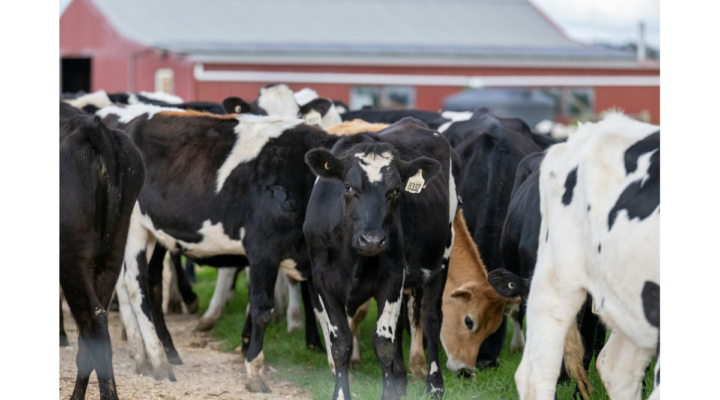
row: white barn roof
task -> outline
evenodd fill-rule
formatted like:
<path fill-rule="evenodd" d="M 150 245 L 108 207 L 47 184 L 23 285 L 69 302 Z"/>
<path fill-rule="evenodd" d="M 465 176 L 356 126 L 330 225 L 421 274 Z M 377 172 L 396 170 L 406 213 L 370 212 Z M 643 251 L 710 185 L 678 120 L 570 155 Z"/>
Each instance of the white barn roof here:
<path fill-rule="evenodd" d="M 249 57 L 330 60 L 335 59 L 436 60 L 476 62 L 480 61 L 553 62 L 627 63 L 636 60 L 633 53 L 583 45 L 570 39 L 527 0 L 209 0 L 92 0 L 98 9 L 123 37 L 148 46 L 192 55 L 198 58 L 240 58 Z"/>

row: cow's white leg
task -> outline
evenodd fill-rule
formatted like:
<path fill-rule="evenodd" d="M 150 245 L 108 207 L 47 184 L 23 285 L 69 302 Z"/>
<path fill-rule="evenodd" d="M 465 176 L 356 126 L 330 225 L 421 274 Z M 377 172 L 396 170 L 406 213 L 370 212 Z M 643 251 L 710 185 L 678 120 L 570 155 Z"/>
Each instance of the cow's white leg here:
<path fill-rule="evenodd" d="M 216 286 L 209 306 L 207 310 L 201 318 L 196 328 L 197 331 L 209 331 L 221 317 L 226 304 L 230 297 L 231 293 L 231 289 L 237 268 L 235 267 L 223 267 L 217 269 L 218 272 Z"/>
<path fill-rule="evenodd" d="M 274 293 L 274 303 L 273 322 L 280 322 L 286 315 L 286 308 L 288 304 L 288 288 L 289 284 L 286 276 L 280 271 L 277 276 L 275 284 Z"/>
<path fill-rule="evenodd" d="M 130 303 L 129 295 L 124 283 L 124 272 L 125 268 L 123 267 L 116 285 L 116 294 L 118 298 L 119 308 L 120 314 L 124 324 L 131 356 L 135 362 L 135 369 L 138 374 L 146 375 L 150 374 L 151 369 L 147 361 L 143 342 L 135 314 Z"/>
<path fill-rule="evenodd" d="M 359 342 L 359 331 L 360 333 L 359 325 L 364 320 L 368 313 L 371 301 L 368 300 L 356 310 L 355 314 L 352 318 L 348 316 L 348 321 L 353 338 L 352 351 L 350 359 L 350 367 L 354 369 L 358 368 L 361 363 L 361 358 Z"/>
<path fill-rule="evenodd" d="M 513 334 L 510 346 L 511 352 L 523 352 L 525 345 L 525 339 L 522 327 L 522 321 L 518 321 L 517 318 L 519 312 L 520 304 L 515 304 L 512 308 L 510 315 L 513 322 Z"/>
<path fill-rule="evenodd" d="M 654 353 L 654 349 L 647 349 L 636 346 L 627 336 L 617 330 L 613 330 L 610 337 L 600 353 L 596 362 L 597 369 L 607 391 L 609 399 L 625 399 L 632 400 L 641 398 L 642 384 L 645 374 L 645 370 Z"/>
<path fill-rule="evenodd" d="M 329 321 L 326 310 L 324 308 L 320 311 L 314 308 L 314 312 L 321 326 L 325 343 L 326 351 L 328 359 L 328 364 L 332 375 L 335 376 L 336 372 L 334 360 L 330 349 L 332 348 L 329 333 L 328 325 Z"/>
<path fill-rule="evenodd" d="M 290 332 L 298 331 L 303 329 L 303 315 L 300 300 L 300 289 L 299 287 L 300 283 L 296 281 L 288 281 L 288 296 L 287 319 L 287 325 L 288 323 L 287 331 Z M 289 278 L 285 277 L 283 278 L 287 280 Z M 281 275 L 285 275 L 283 272 Z"/>
<path fill-rule="evenodd" d="M 420 381 L 425 381 L 427 378 L 427 366 L 423 344 L 423 327 L 421 315 L 415 315 L 415 299 L 413 295 L 409 295 L 407 304 L 408 316 L 410 324 L 410 332 L 411 340 L 409 360 L 409 367 L 411 374 L 411 382 Z"/>
<path fill-rule="evenodd" d="M 516 386 L 521 400 L 553 400 L 555 396 L 557 381 L 561 368 L 564 350 L 565 339 L 571 324 L 576 323 L 576 314 L 586 298 L 586 291 L 575 282 L 568 282 L 573 278 L 568 278 L 557 273 L 557 270 L 546 252 L 545 257 L 539 259 L 529 295 L 526 317 L 528 334 L 524 354 L 515 375 Z"/>
<path fill-rule="evenodd" d="M 126 300 L 130 305 L 145 348 L 145 353 L 151 364 L 153 376 L 158 380 L 168 378 L 173 382 L 175 378 L 162 344 L 159 339 L 151 318 L 149 300 L 148 286 L 146 281 L 141 287 L 141 279 L 140 268 L 147 269 L 147 261 L 155 246 L 156 240 L 138 221 L 140 210 L 136 203 L 131 219 L 124 259 L 124 270 L 116 286 L 118 290 L 120 302 L 120 291 L 125 290 Z M 131 348 L 138 346 L 131 340 L 137 340 L 137 335 L 133 335 L 130 331 L 135 328 L 130 320 L 133 316 L 123 317 L 126 324 L 128 339 Z M 148 276 L 146 271 L 143 276 Z"/>

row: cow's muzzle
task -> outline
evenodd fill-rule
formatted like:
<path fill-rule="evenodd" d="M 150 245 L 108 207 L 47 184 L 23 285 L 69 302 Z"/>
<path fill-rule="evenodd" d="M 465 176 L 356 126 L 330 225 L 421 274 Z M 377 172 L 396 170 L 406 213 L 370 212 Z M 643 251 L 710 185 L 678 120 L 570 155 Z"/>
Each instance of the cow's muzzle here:
<path fill-rule="evenodd" d="M 372 232 L 366 232 L 359 234 L 354 247 L 355 247 L 362 256 L 376 256 L 388 249 L 388 236 L 383 231 L 374 231 Z"/>

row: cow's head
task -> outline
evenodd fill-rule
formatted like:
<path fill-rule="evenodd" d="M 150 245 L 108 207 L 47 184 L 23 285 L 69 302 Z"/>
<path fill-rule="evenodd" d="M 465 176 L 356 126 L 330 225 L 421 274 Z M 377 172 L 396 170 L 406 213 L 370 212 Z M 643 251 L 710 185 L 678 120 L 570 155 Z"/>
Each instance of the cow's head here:
<path fill-rule="evenodd" d="M 343 196 L 344 212 L 348 228 L 352 231 L 352 245 L 362 256 L 376 256 L 388 249 L 390 232 L 393 225 L 395 211 L 401 195 L 415 195 L 402 193 L 409 178 L 421 171 L 425 182 L 430 181 L 441 168 L 438 161 L 425 157 L 420 157 L 409 162 L 400 159 L 392 145 L 384 143 L 358 143 L 345 151 L 342 157 L 338 158 L 326 149 L 315 149 L 306 154 L 305 160 L 316 175 L 342 182 L 338 195 Z"/>
<path fill-rule="evenodd" d="M 444 290 L 442 306 L 443 318 L 441 332 L 441 341 L 448 357 L 447 368 L 454 372 L 468 375 L 474 371 L 478 352 L 482 342 L 500 326 L 506 304 L 519 303 L 521 297 L 502 297 L 489 283 L 487 273 L 460 211 L 457 212 L 453 223 L 456 235 L 450 260 L 447 283 Z"/>
<path fill-rule="evenodd" d="M 317 125 L 324 129 L 327 129 L 338 124 L 342 123 L 342 119 L 331 100 L 323 98 L 317 98 L 310 101 L 300 107 L 300 113 L 302 118 L 308 121 L 309 124 Z"/>
<path fill-rule="evenodd" d="M 286 84 L 270 84 L 260 89 L 258 97 L 256 100 L 257 106 L 266 111 L 269 116 L 279 116 L 291 118 L 297 118 L 299 114 L 300 108 L 296 101 L 292 91 Z"/>

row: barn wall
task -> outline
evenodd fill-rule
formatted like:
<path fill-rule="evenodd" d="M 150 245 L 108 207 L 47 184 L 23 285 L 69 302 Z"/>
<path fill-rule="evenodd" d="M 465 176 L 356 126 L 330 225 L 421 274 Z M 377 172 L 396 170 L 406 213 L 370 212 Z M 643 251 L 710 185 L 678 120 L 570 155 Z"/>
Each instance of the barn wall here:
<path fill-rule="evenodd" d="M 158 69 L 163 68 L 171 68 L 174 72 L 174 94 L 179 96 L 186 101 L 191 101 L 196 98 L 195 89 L 195 84 L 193 76 L 193 64 L 182 57 L 171 54 L 162 56 L 152 51 L 146 51 L 135 58 L 135 83 L 134 90 L 137 92 L 144 91 L 155 92 L 155 74 Z"/>
<path fill-rule="evenodd" d="M 660 124 L 660 87 L 604 87 L 595 89 L 595 101 L 596 113 L 614 107 L 619 108 L 628 114 L 637 114 L 645 111 L 650 112 L 651 122 L 655 124 Z"/>

